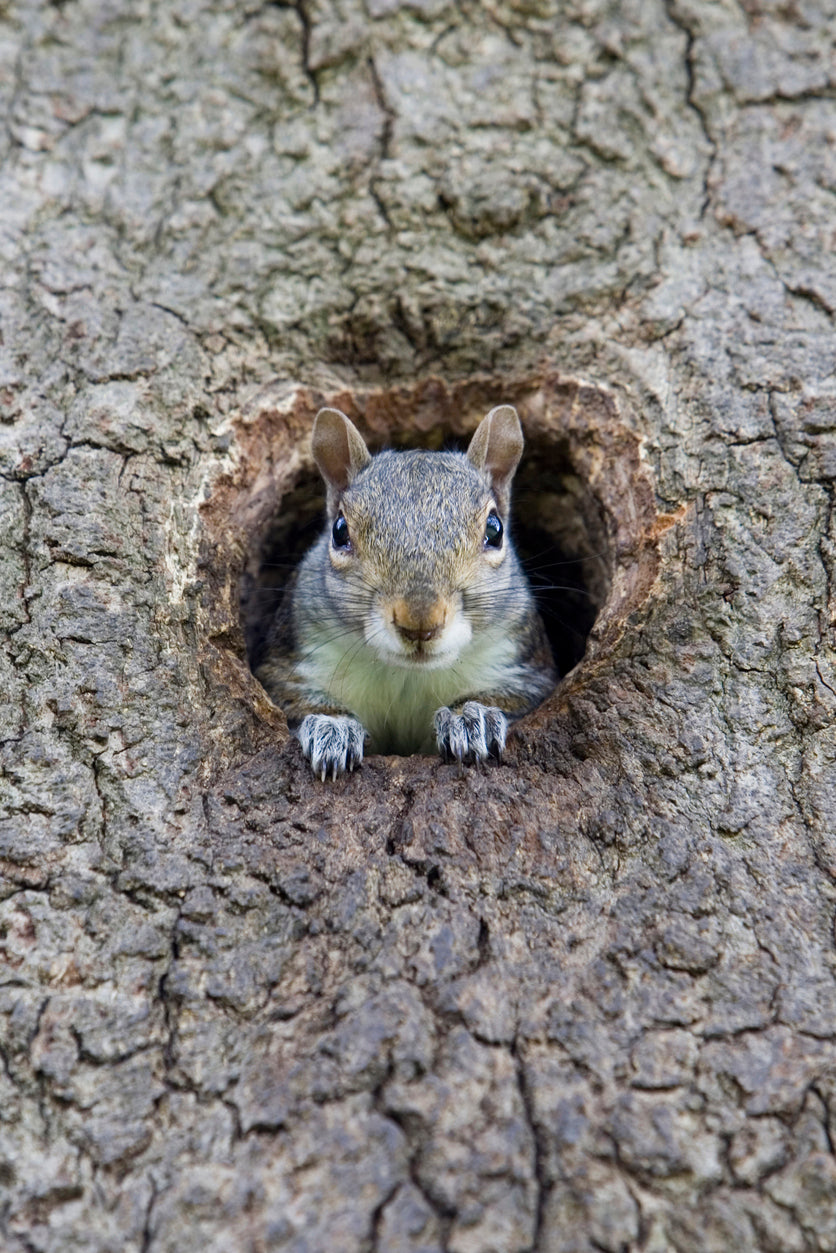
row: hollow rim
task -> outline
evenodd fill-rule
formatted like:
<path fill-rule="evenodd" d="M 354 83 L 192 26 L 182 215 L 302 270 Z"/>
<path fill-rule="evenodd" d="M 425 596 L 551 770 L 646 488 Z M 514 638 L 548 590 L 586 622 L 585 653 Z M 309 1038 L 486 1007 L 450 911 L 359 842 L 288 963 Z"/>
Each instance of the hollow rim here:
<path fill-rule="evenodd" d="M 582 620 L 583 647 L 559 649 L 564 679 L 569 670 L 577 683 L 586 668 L 615 648 L 630 619 L 648 599 L 659 570 L 659 536 L 666 520 L 657 513 L 651 475 L 641 456 L 640 441 L 607 389 L 560 375 L 507 382 L 486 378 L 454 383 L 432 378 L 410 387 L 320 389 L 280 382 L 261 392 L 233 422 L 235 468 L 219 476 L 201 510 L 203 525 L 203 632 L 213 672 L 233 670 L 260 707 L 271 702 L 249 672 L 247 657 L 253 657 L 252 596 L 269 564 L 271 539 L 294 535 L 294 562 L 305 552 L 321 529 L 323 492 L 310 452 L 310 434 L 315 414 L 324 404 L 342 409 L 359 427 L 374 451 L 385 446 L 439 448 L 456 441 L 462 448 L 483 415 L 497 403 L 512 403 L 518 409 L 526 435 L 526 453 L 516 480 L 515 541 L 530 570 L 539 535 L 554 538 L 556 525 L 561 530 L 546 579 L 559 582 L 560 562 L 575 562 L 574 631 Z M 532 494 L 553 511 L 543 526 L 526 521 L 537 512 L 525 499 Z M 583 620 L 578 601 L 586 600 L 595 610 Z M 272 584 L 276 597 L 285 578 L 281 570 Z"/>

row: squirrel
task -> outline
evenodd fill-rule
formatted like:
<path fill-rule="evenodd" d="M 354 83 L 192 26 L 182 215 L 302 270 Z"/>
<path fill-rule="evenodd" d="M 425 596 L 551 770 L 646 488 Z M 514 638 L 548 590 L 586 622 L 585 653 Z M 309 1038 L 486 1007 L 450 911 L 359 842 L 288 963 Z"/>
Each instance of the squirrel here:
<path fill-rule="evenodd" d="M 521 425 L 514 407 L 502 404 L 486 414 L 465 452 L 384 451 L 372 456 L 355 425 L 339 409 L 321 408 L 314 423 L 311 451 L 327 488 L 327 525 L 298 567 L 270 626 L 257 678 L 286 715 L 316 776 L 334 778 L 362 763 L 365 741 L 372 751 L 403 754 L 438 750 L 445 760 L 483 763 L 490 755 L 501 758 L 509 722 L 536 707 L 553 688 L 557 677 L 545 630 L 509 535 L 510 485 L 524 448 Z"/>

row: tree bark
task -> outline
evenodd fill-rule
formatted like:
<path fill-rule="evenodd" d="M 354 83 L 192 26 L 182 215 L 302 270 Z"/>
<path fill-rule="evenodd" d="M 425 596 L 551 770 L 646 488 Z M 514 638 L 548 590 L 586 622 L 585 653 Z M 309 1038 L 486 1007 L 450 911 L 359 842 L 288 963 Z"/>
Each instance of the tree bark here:
<path fill-rule="evenodd" d="M 297 0 L 297 4 L 12 2 L 0 11 L 0 330 L 1 896 L 0 1243 L 5 1251 L 507 1253 L 826 1251 L 836 1247 L 836 855 L 833 478 L 836 473 L 836 148 L 833 6 L 672 0 L 631 5 L 545 0 Z M 518 403 L 536 474 L 556 475 L 548 531 L 584 568 L 597 616 L 583 659 L 511 738 L 504 764 L 463 773 L 430 758 L 369 758 L 358 776 L 320 786 L 247 666 L 245 638 L 284 546 L 318 506 L 307 438 L 319 402 L 350 410 L 377 445 L 463 436 L 491 404 Z"/>

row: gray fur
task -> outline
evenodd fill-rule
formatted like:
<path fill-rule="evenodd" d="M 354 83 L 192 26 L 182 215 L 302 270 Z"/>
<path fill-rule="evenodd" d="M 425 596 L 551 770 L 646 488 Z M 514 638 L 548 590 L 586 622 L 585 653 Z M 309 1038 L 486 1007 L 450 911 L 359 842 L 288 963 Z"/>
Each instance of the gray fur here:
<path fill-rule="evenodd" d="M 304 718 L 296 733 L 305 756 L 309 759 L 313 772 L 324 781 L 329 773 L 333 779 L 362 763 L 365 731 L 361 723 L 353 717 L 316 714 L 310 714 Z"/>
<path fill-rule="evenodd" d="M 443 757 L 461 762 L 468 761 L 483 762 L 492 754 L 500 758 L 505 746 L 508 722 L 504 713 L 497 707 L 484 705 L 476 701 L 466 701 L 459 715 L 446 707 L 439 709 L 434 717 L 438 748 Z"/>

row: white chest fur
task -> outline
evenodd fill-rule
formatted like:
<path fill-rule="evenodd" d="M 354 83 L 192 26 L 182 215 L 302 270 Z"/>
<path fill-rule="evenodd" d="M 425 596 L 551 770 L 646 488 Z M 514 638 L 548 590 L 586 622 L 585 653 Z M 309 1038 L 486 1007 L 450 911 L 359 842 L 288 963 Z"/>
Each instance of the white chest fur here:
<path fill-rule="evenodd" d="M 362 723 L 371 738 L 366 751 L 402 753 L 435 751 L 434 712 L 442 706 L 451 706 L 478 693 L 512 688 L 516 671 L 515 646 L 503 631 L 486 633 L 471 641 L 449 665 L 430 669 L 421 665 L 388 664 L 361 636 L 351 633 L 335 641 L 324 631 L 299 668 L 304 679 L 311 688 L 328 694 L 335 704 L 350 711 Z"/>

